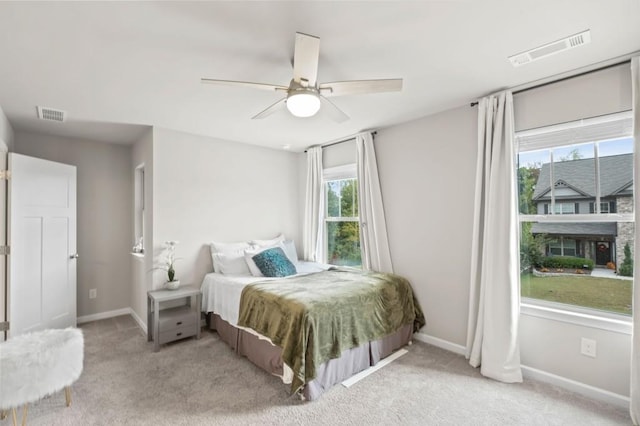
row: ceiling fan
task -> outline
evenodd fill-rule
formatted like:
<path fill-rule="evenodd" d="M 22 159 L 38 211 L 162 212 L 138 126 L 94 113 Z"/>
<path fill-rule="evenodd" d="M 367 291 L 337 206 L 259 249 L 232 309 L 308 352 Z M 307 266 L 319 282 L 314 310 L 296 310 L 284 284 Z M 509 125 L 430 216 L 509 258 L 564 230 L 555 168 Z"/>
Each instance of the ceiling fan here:
<path fill-rule="evenodd" d="M 293 63 L 293 77 L 288 86 L 248 82 L 201 78 L 202 83 L 216 84 L 246 87 L 279 92 L 285 92 L 287 95 L 256 115 L 251 119 L 262 119 L 276 112 L 284 105 L 295 117 L 309 117 L 315 115 L 323 104 L 331 118 L 338 122 L 342 122 L 350 118 L 327 98 L 337 96 L 386 92 L 398 91 L 402 89 L 403 79 L 395 79 L 359 80 L 318 83 L 317 78 L 320 38 L 302 33 L 296 33 Z"/>

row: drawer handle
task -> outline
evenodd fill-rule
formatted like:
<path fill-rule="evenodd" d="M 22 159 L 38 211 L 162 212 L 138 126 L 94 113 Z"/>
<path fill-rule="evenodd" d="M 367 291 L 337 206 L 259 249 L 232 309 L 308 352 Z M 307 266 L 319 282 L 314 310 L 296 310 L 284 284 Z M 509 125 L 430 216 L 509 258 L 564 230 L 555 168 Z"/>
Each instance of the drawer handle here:
<path fill-rule="evenodd" d="M 177 336 L 181 336 L 182 334 L 182 332 L 180 332 L 175 335 Z"/>
<path fill-rule="evenodd" d="M 181 325 L 182 323 L 182 321 L 180 321 L 175 324 L 177 325 Z"/>

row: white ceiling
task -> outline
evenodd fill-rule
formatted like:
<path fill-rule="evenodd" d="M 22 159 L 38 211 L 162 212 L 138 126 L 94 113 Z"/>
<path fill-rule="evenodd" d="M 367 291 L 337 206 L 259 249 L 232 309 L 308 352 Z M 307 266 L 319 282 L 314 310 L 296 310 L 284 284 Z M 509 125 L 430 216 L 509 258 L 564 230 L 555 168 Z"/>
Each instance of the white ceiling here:
<path fill-rule="evenodd" d="M 152 125 L 224 139 L 277 148 L 288 145 L 297 152 L 313 144 L 331 141 L 368 129 L 377 129 L 468 103 L 477 97 L 640 50 L 640 0 L 449 1 L 333 2 L 4 2 L 0 3 L 0 104 L 15 130 L 25 130 L 129 144 L 138 137 L 143 126 Z M 200 84 L 200 77 L 261 82 L 288 85 L 292 73 L 291 61 L 296 30 L 321 37 L 319 82 L 404 77 L 403 92 L 331 98 L 351 119 L 338 125 L 322 113 L 307 119 L 293 118 L 285 110 L 262 120 L 249 119 L 282 96 L 258 90 Z M 515 69 L 506 57 L 587 29 L 591 30 L 592 43 Z M 62 124 L 37 121 L 36 105 L 62 109 L 68 112 L 68 121 Z"/>

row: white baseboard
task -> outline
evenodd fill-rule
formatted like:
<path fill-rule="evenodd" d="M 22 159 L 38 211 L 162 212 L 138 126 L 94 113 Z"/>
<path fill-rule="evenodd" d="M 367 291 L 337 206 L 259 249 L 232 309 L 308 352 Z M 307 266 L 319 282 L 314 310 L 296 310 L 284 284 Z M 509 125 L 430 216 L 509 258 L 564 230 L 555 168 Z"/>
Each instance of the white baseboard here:
<path fill-rule="evenodd" d="M 524 378 L 532 379 L 551 384 L 567 390 L 575 392 L 593 399 L 628 409 L 630 402 L 629 397 L 621 395 L 599 388 L 579 382 L 560 376 L 530 367 L 521 365 Z M 413 337 L 417 340 L 455 353 L 461 355 L 465 355 L 465 347 L 451 342 L 422 333 L 416 333 Z"/>
<path fill-rule="evenodd" d="M 83 316 L 77 318 L 77 323 L 80 324 L 88 322 L 111 318 L 114 317 L 129 314 L 131 314 L 132 311 L 130 307 L 95 314 Z"/>
<path fill-rule="evenodd" d="M 133 309 L 130 309 L 130 313 L 131 315 L 138 325 L 143 331 L 146 336 L 147 333 L 147 326 L 146 322 L 141 319 Z"/>
<path fill-rule="evenodd" d="M 131 315 L 138 325 L 143 331 L 146 335 L 147 331 L 147 327 L 146 322 L 142 320 L 132 308 L 129 307 L 116 310 L 83 316 L 77 318 L 77 324 L 81 324 L 89 322 L 111 318 L 118 316 L 125 315 Z"/>
<path fill-rule="evenodd" d="M 419 332 L 414 334 L 414 338 L 419 341 L 453 352 L 460 355 L 465 355 L 466 349 L 464 346 L 447 341 L 442 339 Z"/>
<path fill-rule="evenodd" d="M 521 368 L 524 377 L 547 383 L 569 390 L 594 399 L 624 408 L 628 408 L 630 403 L 630 398 L 625 396 L 579 382 L 560 376 L 530 367 L 522 365 Z"/>

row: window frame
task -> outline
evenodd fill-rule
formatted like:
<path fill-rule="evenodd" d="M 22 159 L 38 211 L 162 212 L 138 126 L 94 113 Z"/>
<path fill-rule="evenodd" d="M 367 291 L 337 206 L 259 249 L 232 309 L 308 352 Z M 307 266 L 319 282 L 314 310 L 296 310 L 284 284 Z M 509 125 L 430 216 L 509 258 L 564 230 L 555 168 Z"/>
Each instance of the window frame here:
<path fill-rule="evenodd" d="M 614 331 L 625 334 L 631 334 L 631 326 L 633 319 L 633 315 L 626 315 L 577 305 L 573 305 L 520 296 L 521 313 L 527 315 L 550 319 L 607 330 Z M 635 153 L 638 142 L 633 140 L 633 135 L 628 125 L 624 134 L 616 137 L 596 137 L 592 140 L 576 142 L 570 141 L 564 144 L 550 144 L 547 140 L 539 144 L 529 143 L 523 151 L 519 145 L 519 138 L 523 135 L 530 137 L 548 132 L 554 128 L 567 128 L 578 123 L 588 122 L 593 123 L 601 120 L 605 123 L 615 121 L 616 116 L 620 122 L 628 121 L 631 115 L 629 110 L 604 116 L 573 122 L 516 132 L 514 155 L 516 174 L 518 173 L 518 155 L 522 152 L 527 152 L 573 146 L 590 143 L 594 144 L 595 172 L 600 179 L 599 166 L 599 143 L 631 138 L 633 142 L 633 152 Z M 600 194 L 599 183 L 596 196 L 593 203 L 595 209 L 594 213 L 556 214 L 555 209 L 554 185 L 550 185 L 551 198 L 547 201 L 549 214 L 522 214 L 516 205 L 519 227 L 518 238 L 520 238 L 523 223 L 528 222 L 534 223 L 621 222 L 635 223 L 635 212 L 627 213 L 618 213 L 617 205 L 614 213 L 602 212 Z M 553 165 L 553 153 L 549 158 Z M 559 203 L 564 202 L 560 199 Z"/>
<path fill-rule="evenodd" d="M 323 169 L 323 195 L 324 199 L 323 224 L 323 242 L 321 250 L 322 251 L 321 256 L 323 263 L 328 264 L 328 228 L 327 223 L 332 222 L 360 222 L 360 210 L 358 205 L 358 216 L 346 217 L 338 217 L 328 216 L 328 189 L 327 185 L 329 182 L 342 180 L 355 179 L 357 184 L 357 172 L 356 163 L 352 163 L 339 166 L 327 168 Z"/>

